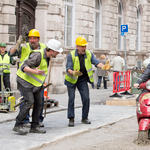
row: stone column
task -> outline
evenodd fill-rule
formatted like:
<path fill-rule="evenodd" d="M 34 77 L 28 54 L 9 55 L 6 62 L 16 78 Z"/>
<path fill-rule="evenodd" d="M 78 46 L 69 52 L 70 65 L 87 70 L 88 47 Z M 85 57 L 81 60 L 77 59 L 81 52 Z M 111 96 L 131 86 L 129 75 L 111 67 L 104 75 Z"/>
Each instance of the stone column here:
<path fill-rule="evenodd" d="M 64 56 L 62 54 L 58 54 L 56 58 L 53 58 L 52 63 L 52 65 L 50 77 L 50 81 L 53 85 L 49 87 L 50 91 L 48 92 L 51 92 L 53 94 L 61 94 L 66 92 L 66 86 L 64 84 L 64 77 L 63 72 Z M 48 81 L 48 76 L 47 79 Z"/>
<path fill-rule="evenodd" d="M 39 29 L 40 35 L 40 42 L 45 43 L 47 42 L 47 12 L 49 5 L 49 3 L 45 1 L 39 1 L 36 8 L 35 15 L 36 20 L 35 23 L 35 27 L 38 31 Z"/>

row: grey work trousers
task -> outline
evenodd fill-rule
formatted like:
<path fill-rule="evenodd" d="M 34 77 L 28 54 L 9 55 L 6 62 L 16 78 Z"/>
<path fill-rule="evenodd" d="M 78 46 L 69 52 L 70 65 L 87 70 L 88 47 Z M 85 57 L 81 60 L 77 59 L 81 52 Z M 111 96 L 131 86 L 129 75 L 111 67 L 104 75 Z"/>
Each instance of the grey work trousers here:
<path fill-rule="evenodd" d="M 33 104 L 32 118 L 31 127 L 32 128 L 36 128 L 38 126 L 39 118 L 42 107 L 41 91 L 40 90 L 34 93 L 33 92 L 33 88 L 24 88 L 20 83 L 19 85 L 19 89 L 21 92 L 25 100 L 25 101 L 17 117 L 16 116 L 16 121 L 15 126 L 22 126 L 24 121 L 25 120 L 27 115 L 29 111 Z"/>

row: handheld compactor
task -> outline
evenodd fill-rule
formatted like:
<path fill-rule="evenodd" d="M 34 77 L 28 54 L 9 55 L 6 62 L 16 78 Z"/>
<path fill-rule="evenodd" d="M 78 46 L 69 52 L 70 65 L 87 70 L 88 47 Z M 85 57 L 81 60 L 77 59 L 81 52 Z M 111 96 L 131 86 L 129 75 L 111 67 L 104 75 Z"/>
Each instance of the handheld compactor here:
<path fill-rule="evenodd" d="M 3 72 L 6 68 L 8 71 L 8 65 L 6 64 L 4 68 L 0 68 L 1 83 L 0 99 L 0 112 L 4 112 L 15 111 L 15 108 L 14 107 L 16 102 L 15 98 L 14 94 L 15 96 L 15 93 L 10 91 L 9 87 L 8 89 L 7 87 L 4 91 L 3 82 L 3 78 L 4 72 Z M 4 66 L 4 64 L 0 64 L 0 66 Z"/>

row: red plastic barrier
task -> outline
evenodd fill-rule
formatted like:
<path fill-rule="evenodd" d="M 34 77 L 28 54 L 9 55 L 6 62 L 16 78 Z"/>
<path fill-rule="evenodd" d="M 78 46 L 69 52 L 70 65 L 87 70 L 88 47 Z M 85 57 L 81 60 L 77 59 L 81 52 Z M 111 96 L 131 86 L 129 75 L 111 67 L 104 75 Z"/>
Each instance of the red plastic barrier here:
<path fill-rule="evenodd" d="M 122 91 L 126 91 L 130 90 L 130 76 L 131 72 L 129 71 L 124 71 L 120 72 L 113 72 L 113 93 L 122 92 Z"/>

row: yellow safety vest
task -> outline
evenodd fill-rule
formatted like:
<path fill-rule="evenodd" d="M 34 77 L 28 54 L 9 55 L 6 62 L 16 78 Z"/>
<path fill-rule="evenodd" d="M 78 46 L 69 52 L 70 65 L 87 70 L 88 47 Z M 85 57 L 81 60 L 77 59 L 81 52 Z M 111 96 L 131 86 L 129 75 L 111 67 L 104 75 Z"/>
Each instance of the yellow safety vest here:
<path fill-rule="evenodd" d="M 94 82 L 93 73 L 91 61 L 91 58 L 92 56 L 90 51 L 87 50 L 85 51 L 87 58 L 83 59 L 85 60 L 85 66 L 88 76 L 90 80 L 90 82 Z M 73 50 L 71 53 L 73 64 L 73 70 L 80 70 L 80 66 L 79 57 L 77 56 L 75 56 L 75 51 L 77 50 Z M 75 76 L 71 75 L 67 72 L 66 71 L 65 78 L 66 80 L 71 83 L 74 84 L 77 82 L 78 78 L 78 76 Z"/>
<path fill-rule="evenodd" d="M 20 56 L 19 66 L 19 68 L 21 64 L 24 60 L 30 53 L 32 51 L 30 46 L 29 43 L 26 43 L 27 47 L 22 47 L 21 58 Z M 39 43 L 40 45 L 40 49 L 45 49 L 46 47 L 47 46 L 43 43 Z"/>
<path fill-rule="evenodd" d="M 0 57 L 0 68 L 7 68 L 7 65 L 9 70 L 4 70 L 3 73 L 10 73 L 10 56 L 8 56 L 8 53 L 6 53 L 3 58 L 3 60 L 1 55 Z M 6 65 L 6 66 L 5 67 L 5 65 Z"/>
<path fill-rule="evenodd" d="M 29 53 L 31 54 L 33 52 L 40 52 L 41 54 L 41 60 L 39 70 L 44 70 L 45 72 L 45 74 L 44 75 L 40 75 L 24 72 L 23 73 L 21 69 L 20 68 L 22 67 L 19 68 L 17 72 L 17 75 L 21 78 L 35 86 L 38 87 L 42 86 L 42 85 L 44 82 L 46 78 L 47 74 L 47 69 L 48 71 L 47 67 L 47 63 L 46 59 L 43 58 L 44 52 L 44 50 L 34 50 Z M 28 55 L 24 61 L 27 59 L 28 59 L 29 55 Z M 21 67 L 22 66 L 22 64 L 25 62 L 22 62 Z"/>

